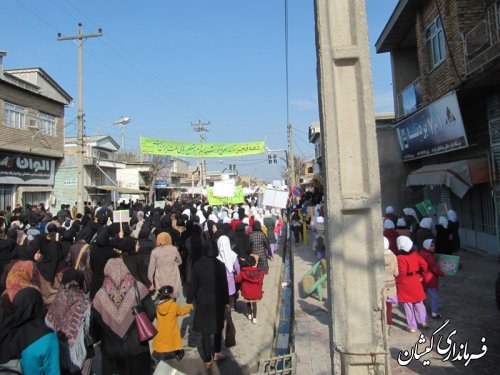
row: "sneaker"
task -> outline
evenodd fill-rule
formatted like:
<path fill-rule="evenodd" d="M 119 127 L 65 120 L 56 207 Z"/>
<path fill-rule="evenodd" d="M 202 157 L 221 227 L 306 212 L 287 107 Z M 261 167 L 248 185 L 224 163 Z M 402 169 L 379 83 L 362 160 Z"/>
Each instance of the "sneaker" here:
<path fill-rule="evenodd" d="M 220 361 L 225 359 L 226 358 L 224 354 L 219 352 L 217 353 L 215 353 L 213 359 L 215 361 Z"/>
<path fill-rule="evenodd" d="M 422 326 L 422 328 L 429 328 L 429 325 L 427 323 L 423 323 Z"/>
<path fill-rule="evenodd" d="M 257 324 L 258 323 L 257 318 L 253 318 L 252 321 L 253 324 Z"/>
<path fill-rule="evenodd" d="M 247 314 L 247 316 L 248 320 L 252 320 L 252 314 Z"/>
<path fill-rule="evenodd" d="M 415 329 L 408 329 L 408 332 L 413 333 L 417 332 L 416 331 Z"/>
<path fill-rule="evenodd" d="M 431 316 L 433 319 L 440 319 L 441 317 L 441 315 L 437 313 L 432 313 Z"/>

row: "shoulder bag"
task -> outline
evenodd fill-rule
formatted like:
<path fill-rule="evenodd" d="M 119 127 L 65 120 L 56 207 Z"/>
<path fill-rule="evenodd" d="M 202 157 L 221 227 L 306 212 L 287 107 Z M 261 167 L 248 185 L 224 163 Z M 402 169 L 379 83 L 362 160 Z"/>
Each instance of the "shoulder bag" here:
<path fill-rule="evenodd" d="M 137 305 L 133 308 L 133 312 L 136 326 L 138 332 L 139 340 L 142 342 L 147 341 L 154 337 L 157 333 L 157 330 L 152 323 L 148 317 L 141 303 L 141 301 L 138 286 L 136 281 L 134 281 L 134 286 Z"/>

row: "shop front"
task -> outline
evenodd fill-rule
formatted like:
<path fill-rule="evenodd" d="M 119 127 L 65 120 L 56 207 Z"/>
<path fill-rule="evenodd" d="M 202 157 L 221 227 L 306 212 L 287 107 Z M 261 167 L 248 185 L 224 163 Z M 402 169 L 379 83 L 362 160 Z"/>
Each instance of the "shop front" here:
<path fill-rule="evenodd" d="M 16 155 L 0 153 L 0 209 L 2 210 L 9 206 L 13 208 L 20 203 L 24 208 L 27 204 L 36 205 L 42 203 L 48 208 L 53 198 L 53 190 L 55 170 L 55 159 L 29 155 Z"/>

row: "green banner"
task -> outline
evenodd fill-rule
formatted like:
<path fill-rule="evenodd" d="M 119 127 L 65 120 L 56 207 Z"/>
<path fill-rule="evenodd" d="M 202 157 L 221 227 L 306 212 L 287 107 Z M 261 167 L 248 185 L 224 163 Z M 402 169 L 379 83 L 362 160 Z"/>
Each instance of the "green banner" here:
<path fill-rule="evenodd" d="M 225 198 L 221 197 L 214 197 L 213 192 L 213 188 L 207 188 L 207 193 L 209 204 L 212 206 L 219 206 L 223 205 L 232 204 L 244 203 L 244 199 L 243 186 L 241 185 L 236 186 L 236 187 L 234 196 Z"/>
<path fill-rule="evenodd" d="M 255 142 L 233 143 L 200 143 L 178 142 L 142 137 L 140 137 L 140 152 L 146 154 L 166 155 L 177 156 L 202 157 L 240 156 L 264 153 L 265 151 L 264 141 Z"/>

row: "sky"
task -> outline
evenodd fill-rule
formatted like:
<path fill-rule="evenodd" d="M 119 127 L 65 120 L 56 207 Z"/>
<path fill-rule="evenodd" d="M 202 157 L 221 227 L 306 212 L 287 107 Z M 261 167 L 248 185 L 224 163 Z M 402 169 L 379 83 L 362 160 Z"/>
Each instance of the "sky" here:
<path fill-rule="evenodd" d="M 287 145 L 287 119 L 294 128 L 294 153 L 306 160 L 314 158 L 314 148 L 308 141 L 308 128 L 311 123 L 319 121 L 313 0 L 152 0 L 145 2 L 122 0 L 1 0 L 3 19 L 0 23 L 0 50 L 8 53 L 4 60 L 4 69 L 42 67 L 75 101 L 65 112 L 65 136 L 77 136 L 78 70 L 78 49 L 75 41 L 57 41 L 57 35 L 74 36 L 78 34 L 78 23 L 82 22 L 84 34 L 95 34 L 101 27 L 104 36 L 86 39 L 83 49 L 83 107 L 85 115 L 85 135 L 109 134 L 121 144 L 120 126 L 111 125 L 122 117 L 130 117 L 130 122 L 124 126 L 125 150 L 139 153 L 139 136 L 186 142 L 199 142 L 199 136 L 191 126 L 199 122 L 207 124 L 207 143 L 262 141 L 271 149 L 285 149 Z M 373 79 L 373 92 L 376 112 L 393 112 L 393 105 L 389 54 L 375 55 L 374 45 L 398 0 L 366 0 Z M 280 178 L 286 164 L 280 159 L 278 164 L 268 165 L 267 155 L 207 159 L 207 170 L 222 170 L 235 163 L 239 172 L 271 180 Z M 196 159 L 184 158 L 195 165 Z M 278 155 L 284 158 L 284 153 L 279 150 Z"/>

